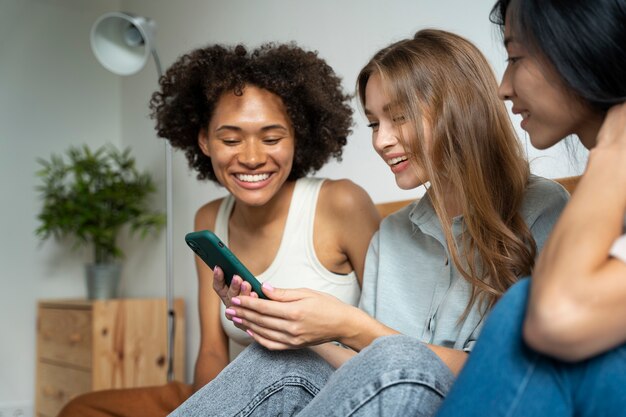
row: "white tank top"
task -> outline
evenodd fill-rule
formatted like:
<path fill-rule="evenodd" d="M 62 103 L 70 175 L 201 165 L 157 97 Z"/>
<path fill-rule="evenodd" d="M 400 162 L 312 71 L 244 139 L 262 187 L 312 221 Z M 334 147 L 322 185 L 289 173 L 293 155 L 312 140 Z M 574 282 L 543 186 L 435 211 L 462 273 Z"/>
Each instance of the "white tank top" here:
<path fill-rule="evenodd" d="M 360 295 L 360 288 L 354 271 L 344 275 L 334 273 L 326 269 L 319 261 L 314 249 L 313 234 L 315 214 L 318 197 L 324 179 L 314 178 L 301 178 L 296 182 L 281 242 L 275 258 L 267 270 L 255 277 L 261 282 L 269 282 L 276 288 L 308 288 L 328 293 L 351 305 L 357 305 Z M 231 360 L 244 348 L 254 340 L 224 316 L 225 305 L 221 304 L 221 323 L 230 341 L 230 356 Z M 216 217 L 215 232 L 228 247 L 229 244 L 228 223 L 235 201 L 230 194 L 222 201 Z"/>

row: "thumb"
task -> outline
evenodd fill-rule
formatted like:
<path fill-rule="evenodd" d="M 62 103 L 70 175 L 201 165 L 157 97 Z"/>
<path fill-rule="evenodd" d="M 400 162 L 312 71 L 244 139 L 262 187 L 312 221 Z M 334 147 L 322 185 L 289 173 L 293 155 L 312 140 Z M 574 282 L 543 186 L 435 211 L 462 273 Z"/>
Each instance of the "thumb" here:
<path fill-rule="evenodd" d="M 276 288 L 272 287 L 269 283 L 266 282 L 262 284 L 263 293 L 271 300 L 276 301 L 280 301 L 284 302 L 293 301 L 300 299 L 304 297 L 303 290 L 297 289 L 290 289 Z"/>

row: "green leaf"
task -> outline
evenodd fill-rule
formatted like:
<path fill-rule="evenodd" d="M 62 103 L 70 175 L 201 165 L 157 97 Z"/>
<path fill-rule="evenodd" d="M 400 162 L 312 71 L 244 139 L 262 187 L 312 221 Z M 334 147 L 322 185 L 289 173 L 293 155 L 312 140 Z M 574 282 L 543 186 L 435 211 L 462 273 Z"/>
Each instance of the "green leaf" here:
<path fill-rule="evenodd" d="M 53 154 L 49 159 L 38 158 L 37 163 L 43 167 L 35 173 L 42 182 L 35 187 L 42 201 L 42 207 L 38 217 L 40 223 L 35 232 L 40 239 L 73 237 L 75 241 L 74 248 L 80 247 L 83 243 L 93 245 L 95 260 L 101 262 L 124 256 L 116 242 L 120 229 L 127 225 L 131 235 L 138 234 L 143 237 L 151 232 L 160 230 L 165 223 L 165 217 L 161 212 L 150 210 L 149 199 L 156 189 L 148 172 L 139 172 L 129 147 L 121 151 L 110 144 L 93 150 L 86 145 L 78 147 L 74 146 L 67 149 L 64 157 Z"/>

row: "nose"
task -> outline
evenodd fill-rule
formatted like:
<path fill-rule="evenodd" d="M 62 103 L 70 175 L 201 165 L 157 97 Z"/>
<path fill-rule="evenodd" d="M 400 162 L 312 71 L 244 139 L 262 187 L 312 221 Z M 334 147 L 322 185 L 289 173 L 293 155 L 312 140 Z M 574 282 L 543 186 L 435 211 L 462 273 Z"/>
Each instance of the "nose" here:
<path fill-rule="evenodd" d="M 498 95 L 500 99 L 504 101 L 511 100 L 514 95 L 514 91 L 513 86 L 511 80 L 511 76 L 510 71 L 508 65 L 503 75 L 502 79 L 498 88 Z"/>
<path fill-rule="evenodd" d="M 393 146 L 398 143 L 398 134 L 396 126 L 389 123 L 380 123 L 378 131 L 373 133 L 373 145 L 376 151 L 381 155 L 385 149 Z"/>
<path fill-rule="evenodd" d="M 264 164 L 266 160 L 266 155 L 263 149 L 262 144 L 255 140 L 250 141 L 246 141 L 244 147 L 238 156 L 238 162 L 244 165 L 248 168 L 253 169 L 258 167 Z"/>

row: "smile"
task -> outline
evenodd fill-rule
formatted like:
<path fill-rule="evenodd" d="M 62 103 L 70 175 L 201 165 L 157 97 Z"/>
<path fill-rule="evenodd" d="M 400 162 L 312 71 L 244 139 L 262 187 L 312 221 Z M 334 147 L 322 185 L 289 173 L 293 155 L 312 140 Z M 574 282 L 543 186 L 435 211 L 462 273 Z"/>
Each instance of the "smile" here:
<path fill-rule="evenodd" d="M 254 183 L 259 182 L 266 180 L 270 177 L 270 173 L 266 173 L 262 174 L 237 174 L 235 175 L 238 180 L 244 182 Z"/>
<path fill-rule="evenodd" d="M 402 157 L 398 157 L 392 158 L 386 161 L 389 166 L 393 166 L 405 161 L 409 159 L 405 156 L 400 156 Z"/>

